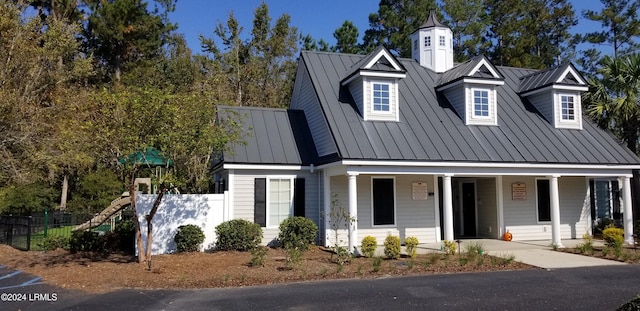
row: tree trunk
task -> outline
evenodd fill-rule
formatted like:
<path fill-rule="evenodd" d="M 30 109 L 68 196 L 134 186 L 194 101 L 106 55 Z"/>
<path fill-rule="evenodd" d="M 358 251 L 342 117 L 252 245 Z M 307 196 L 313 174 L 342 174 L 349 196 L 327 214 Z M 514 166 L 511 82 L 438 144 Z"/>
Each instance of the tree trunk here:
<path fill-rule="evenodd" d="M 129 193 L 131 200 L 131 206 L 133 213 L 133 219 L 134 223 L 135 231 L 136 244 L 138 252 L 138 263 L 144 263 L 144 251 L 143 244 L 140 227 L 140 223 L 138 217 L 136 200 L 135 177 L 134 179 L 135 173 L 131 173 L 131 180 L 129 186 Z"/>
<path fill-rule="evenodd" d="M 151 262 L 152 240 L 152 221 L 157 211 L 163 197 L 167 190 L 168 189 L 162 188 L 159 192 L 157 197 L 149 214 L 145 216 L 147 224 L 147 236 L 145 254 L 145 260 L 150 270 L 151 266 Z"/>
<path fill-rule="evenodd" d="M 60 210 L 63 211 L 66 209 L 67 198 L 68 190 L 68 174 L 65 173 L 63 179 L 61 197 L 60 206 Z"/>

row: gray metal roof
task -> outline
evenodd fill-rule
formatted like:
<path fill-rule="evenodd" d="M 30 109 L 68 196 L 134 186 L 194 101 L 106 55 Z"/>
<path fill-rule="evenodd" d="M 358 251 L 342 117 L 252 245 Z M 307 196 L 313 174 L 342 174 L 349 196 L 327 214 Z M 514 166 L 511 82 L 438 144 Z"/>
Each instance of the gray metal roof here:
<path fill-rule="evenodd" d="M 399 61 L 395 58 L 391 52 L 382 45 L 379 45 L 375 50 L 363 57 L 357 62 L 351 66 L 340 81 L 346 80 L 358 72 L 362 70 L 368 70 L 390 72 L 395 72 L 404 73 L 406 70 L 402 66 Z M 371 61 L 382 51 L 386 51 L 389 56 L 394 59 L 384 61 L 380 60 L 372 66 L 370 68 L 366 68 L 366 64 L 367 64 Z M 395 69 L 391 64 L 390 61 L 394 61 L 401 66 L 400 70 Z"/>
<path fill-rule="evenodd" d="M 578 75 L 579 73 L 571 63 L 567 63 L 544 70 L 535 72 L 520 78 L 521 82 L 517 93 L 524 93 L 545 87 L 554 84 L 567 69 L 572 68 Z M 578 81 L 572 79 L 568 76 L 561 82 L 562 84 L 579 85 Z M 584 82 L 584 78 L 580 77 L 583 80 Z"/>
<path fill-rule="evenodd" d="M 233 145 L 230 151 L 224 152 L 223 159 L 224 163 L 306 165 L 313 163 L 317 160 L 317 154 L 304 113 L 300 110 L 264 108 L 220 106 L 218 115 L 222 119 L 230 118 L 238 121 L 242 124 L 245 135 L 241 140 Z"/>
<path fill-rule="evenodd" d="M 473 77 L 480 78 L 496 79 L 501 80 L 503 79 L 502 75 L 498 69 L 487 59 L 482 54 L 464 62 L 459 64 L 445 72 L 441 74 L 437 82 L 437 87 L 443 86 L 465 77 L 471 77 L 471 71 L 483 60 L 496 71 L 500 78 L 496 78 L 490 73 L 480 70 L 473 75 Z"/>
<path fill-rule="evenodd" d="M 419 27 L 419 29 L 434 27 L 449 27 L 439 22 L 436 16 L 435 11 L 431 10 L 429 13 L 429 16 L 424 24 Z"/>
<path fill-rule="evenodd" d="M 419 65 L 416 61 L 409 59 L 399 59 L 407 71 L 407 77 L 399 80 L 400 108 L 400 122 L 363 121 L 350 97 L 346 96 L 340 101 L 340 87 L 338 83 L 348 70 L 364 57 L 358 55 L 304 51 L 301 55 L 302 63 L 308 70 L 319 100 L 342 159 L 382 160 L 449 161 L 468 161 L 520 163 L 625 164 L 638 164 L 640 160 L 608 132 L 599 128 L 586 117 L 583 118 L 583 130 L 556 129 L 530 104 L 519 97 L 520 78 L 536 72 L 535 70 L 506 67 L 497 67 L 504 77 L 505 84 L 498 87 L 498 126 L 466 126 L 442 94 L 436 94 L 435 87 L 440 75 Z"/>

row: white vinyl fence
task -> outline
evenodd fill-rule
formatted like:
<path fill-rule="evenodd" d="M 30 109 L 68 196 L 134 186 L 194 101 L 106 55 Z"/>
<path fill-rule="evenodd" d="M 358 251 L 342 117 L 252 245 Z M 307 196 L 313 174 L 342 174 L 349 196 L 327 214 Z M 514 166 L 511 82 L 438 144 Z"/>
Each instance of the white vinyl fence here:
<path fill-rule="evenodd" d="M 165 195 L 152 221 L 153 228 L 152 255 L 171 253 L 176 251 L 174 236 L 179 226 L 191 224 L 198 226 L 202 229 L 205 235 L 205 239 L 201 249 L 203 251 L 213 247 L 216 239 L 215 234 L 215 227 L 225 221 L 229 220 L 230 211 L 228 205 L 227 192 L 223 194 L 169 194 Z M 157 195 L 138 194 L 136 200 L 143 241 L 146 246 L 147 229 L 145 217 L 150 211 Z"/>

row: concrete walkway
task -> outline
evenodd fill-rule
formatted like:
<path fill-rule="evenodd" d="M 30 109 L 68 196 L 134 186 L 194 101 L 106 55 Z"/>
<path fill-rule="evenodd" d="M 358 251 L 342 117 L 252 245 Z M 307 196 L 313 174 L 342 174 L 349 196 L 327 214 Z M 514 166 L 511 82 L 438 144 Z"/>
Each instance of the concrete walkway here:
<path fill-rule="evenodd" d="M 463 251 L 468 243 L 481 243 L 487 254 L 494 256 L 515 256 L 515 260 L 534 266 L 547 269 L 587 267 L 596 266 L 626 265 L 621 262 L 574 254 L 571 254 L 553 250 L 549 240 L 541 241 L 506 241 L 494 239 L 471 239 L 469 240 L 462 240 L 460 246 Z M 440 251 L 441 243 L 419 244 L 419 253 L 426 253 Z M 574 247 L 584 241 L 580 239 L 573 240 L 563 240 L 562 242 L 565 247 Z M 600 241 L 594 241 L 594 245 L 599 245 Z"/>

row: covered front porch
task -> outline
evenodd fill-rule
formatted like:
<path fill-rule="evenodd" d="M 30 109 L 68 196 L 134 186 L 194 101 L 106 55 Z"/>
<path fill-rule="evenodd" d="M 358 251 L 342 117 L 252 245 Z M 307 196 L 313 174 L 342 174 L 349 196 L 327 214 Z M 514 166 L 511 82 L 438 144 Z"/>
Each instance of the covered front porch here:
<path fill-rule="evenodd" d="M 323 170 L 324 182 L 325 214 L 337 205 L 348 211 L 348 215 L 357 221 L 345 227 L 343 240 L 351 250 L 360 245 L 361 239 L 368 235 L 375 236 L 380 245 L 388 235 L 400 236 L 401 240 L 412 235 L 422 243 L 439 243 L 443 240 L 453 240 L 461 238 L 481 238 L 500 239 L 508 230 L 516 241 L 547 240 L 549 245 L 564 247 L 565 240 L 580 238 L 586 233 L 592 234 L 594 218 L 592 180 L 615 180 L 620 186 L 620 205 L 625 231 L 625 242 L 633 243 L 633 232 L 630 184 L 631 173 L 624 170 L 579 170 L 575 168 L 559 167 L 552 170 L 532 167 L 484 168 L 475 167 L 455 168 L 346 166 Z M 325 217 L 325 246 L 333 245 L 335 234 L 331 232 L 330 217 Z"/>

